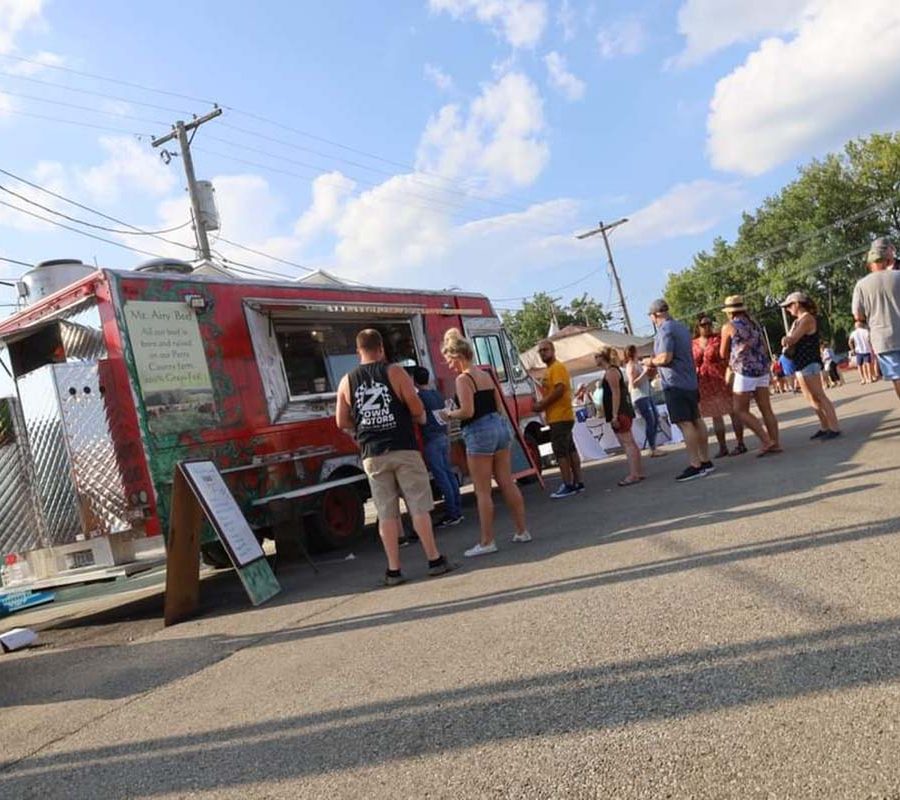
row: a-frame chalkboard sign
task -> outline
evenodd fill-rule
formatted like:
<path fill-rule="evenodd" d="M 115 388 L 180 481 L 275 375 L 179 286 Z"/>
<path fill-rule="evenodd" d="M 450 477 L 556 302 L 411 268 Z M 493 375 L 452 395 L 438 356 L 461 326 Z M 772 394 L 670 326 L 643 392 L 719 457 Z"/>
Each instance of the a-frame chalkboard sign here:
<path fill-rule="evenodd" d="M 206 460 L 180 462 L 175 469 L 167 550 L 167 568 L 165 606 L 165 625 L 174 624 L 192 615 L 199 605 L 199 582 L 200 540 L 203 517 L 207 519 L 227 552 L 254 607 L 264 603 L 280 591 L 280 587 L 253 532 L 213 462 Z"/>

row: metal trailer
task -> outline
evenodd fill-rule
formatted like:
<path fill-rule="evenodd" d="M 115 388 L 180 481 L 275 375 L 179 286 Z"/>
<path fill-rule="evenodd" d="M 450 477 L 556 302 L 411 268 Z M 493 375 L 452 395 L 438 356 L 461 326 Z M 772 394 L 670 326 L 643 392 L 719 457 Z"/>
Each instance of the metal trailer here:
<path fill-rule="evenodd" d="M 337 281 L 281 283 L 164 271 L 151 272 L 99 269 L 44 297 L 0 323 L 3 362 L 15 379 L 16 397 L 7 403 L 9 421 L 0 452 L 0 556 L 18 554 L 34 582 L 80 581 L 136 564 L 147 539 L 166 531 L 174 467 L 182 459 L 213 459 L 259 537 L 270 534 L 275 504 L 265 500 L 284 495 L 302 497 L 305 528 L 324 544 L 339 547 L 362 532 L 366 482 L 346 480 L 363 475 L 357 447 L 334 423 L 335 390 L 340 379 L 356 362 L 354 335 L 362 327 L 377 327 L 384 336 L 389 361 L 427 366 L 442 394 L 452 396 L 454 379 L 439 352 L 443 334 L 451 327 L 460 327 L 475 343 L 479 361 L 494 368 L 514 416 L 534 453 L 541 422 L 533 410 L 534 387 L 487 297 L 475 294 L 431 292 L 351 286 Z M 204 558 L 224 566 L 224 553 L 210 540 L 204 542 Z"/>

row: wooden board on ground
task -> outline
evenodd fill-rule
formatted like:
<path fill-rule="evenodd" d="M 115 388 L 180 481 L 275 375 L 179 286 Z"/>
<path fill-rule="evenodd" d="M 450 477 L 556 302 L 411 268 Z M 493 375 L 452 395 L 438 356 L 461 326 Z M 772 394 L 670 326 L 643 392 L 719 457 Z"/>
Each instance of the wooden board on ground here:
<path fill-rule="evenodd" d="M 253 605 L 263 604 L 280 591 L 280 587 L 253 532 L 212 461 L 191 461 L 178 464 L 174 476 L 169 535 L 167 543 L 167 570 L 165 608 L 165 625 L 171 625 L 193 614 L 199 605 L 199 562 L 201 526 L 205 516 L 228 554 Z"/>

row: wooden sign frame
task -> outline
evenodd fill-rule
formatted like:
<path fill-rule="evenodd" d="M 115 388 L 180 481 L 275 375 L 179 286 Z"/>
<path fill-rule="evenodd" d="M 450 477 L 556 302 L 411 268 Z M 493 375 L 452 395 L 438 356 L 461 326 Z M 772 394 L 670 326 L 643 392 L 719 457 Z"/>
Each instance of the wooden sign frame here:
<path fill-rule="evenodd" d="M 260 605 L 282 590 L 258 542 L 212 461 L 205 460 L 179 462 L 174 472 L 167 552 L 167 567 L 164 612 L 164 625 L 169 626 L 192 616 L 199 606 L 200 541 L 203 519 L 207 519 L 228 554 L 253 605 Z"/>

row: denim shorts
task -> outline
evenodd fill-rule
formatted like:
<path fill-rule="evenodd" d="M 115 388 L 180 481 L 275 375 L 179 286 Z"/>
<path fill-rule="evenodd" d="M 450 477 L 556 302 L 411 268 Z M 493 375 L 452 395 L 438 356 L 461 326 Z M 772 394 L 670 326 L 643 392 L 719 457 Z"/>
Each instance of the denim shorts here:
<path fill-rule="evenodd" d="M 821 363 L 814 362 L 796 371 L 796 373 L 805 377 L 813 377 L 820 374 L 823 368 Z"/>
<path fill-rule="evenodd" d="M 508 448 L 511 443 L 511 434 L 507 421 L 495 412 L 479 418 L 461 429 L 463 439 L 468 455 L 492 455 L 497 452 Z"/>
<path fill-rule="evenodd" d="M 885 379 L 893 381 L 900 380 L 900 351 L 890 351 L 882 353 L 878 353 L 877 356 L 880 369 Z"/>

